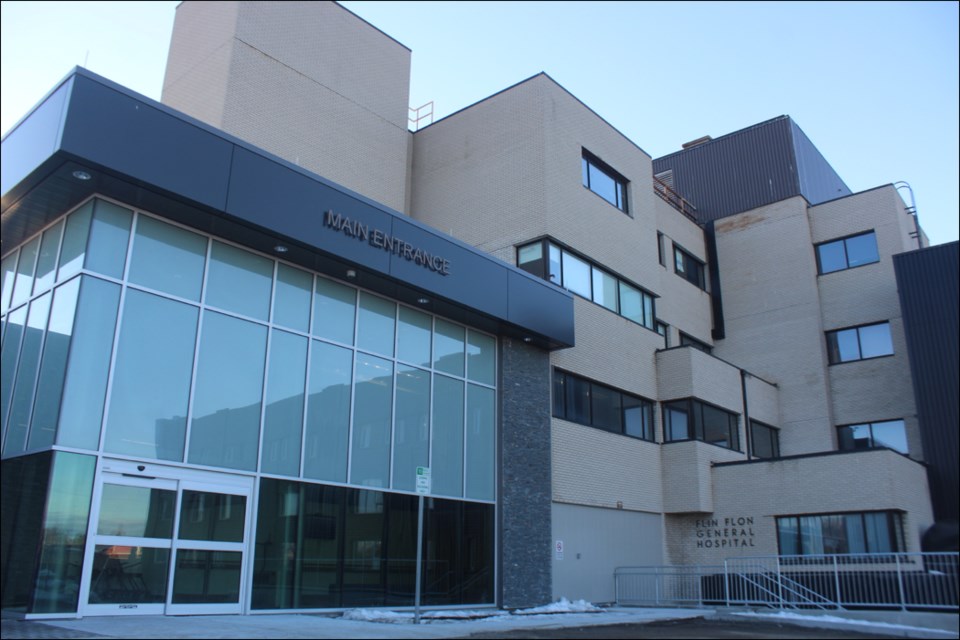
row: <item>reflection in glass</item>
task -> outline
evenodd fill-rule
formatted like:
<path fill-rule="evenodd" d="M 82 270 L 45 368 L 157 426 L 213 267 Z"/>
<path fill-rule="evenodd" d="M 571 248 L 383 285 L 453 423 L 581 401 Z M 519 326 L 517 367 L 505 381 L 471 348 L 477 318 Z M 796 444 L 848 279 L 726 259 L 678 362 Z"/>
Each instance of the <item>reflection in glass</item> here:
<path fill-rule="evenodd" d="M 428 315 L 401 305 L 399 312 L 398 339 L 398 359 L 428 368 L 431 364 L 432 318 Z"/>
<path fill-rule="evenodd" d="M 875 423 L 872 424 L 872 433 L 875 446 L 882 447 L 886 447 L 905 454 L 908 452 L 905 428 L 903 420 L 890 421 Z"/>
<path fill-rule="evenodd" d="M 358 322 L 358 332 L 357 347 L 386 356 L 394 356 L 394 334 L 396 311 L 397 305 L 392 302 L 360 291 L 360 306 Z"/>
<path fill-rule="evenodd" d="M 860 345 L 862 358 L 870 358 L 883 356 L 893 354 L 893 349 L 889 323 L 883 323 L 874 325 L 864 326 L 859 328 Z"/>
<path fill-rule="evenodd" d="M 60 411 L 56 442 L 61 445 L 96 450 L 99 444 L 109 370 L 119 306 L 120 286 L 96 278 L 83 276 L 80 280 L 80 294 L 76 313 L 74 334 L 71 341 Z"/>
<path fill-rule="evenodd" d="M 192 463 L 247 470 L 256 470 L 266 349 L 266 330 L 264 326 L 207 310 L 204 315 L 194 395 L 188 460 Z"/>
<path fill-rule="evenodd" d="M 108 545 L 96 545 L 94 554 L 89 600 L 89 604 L 165 603 L 166 597 L 170 549 L 132 546 Z"/>
<path fill-rule="evenodd" d="M 19 260 L 17 266 L 12 297 L 11 307 L 15 307 L 29 299 L 33 289 L 33 282 L 35 269 L 41 238 L 38 236 L 21 247 Z"/>
<path fill-rule="evenodd" d="M 176 492 L 172 490 L 104 483 L 102 489 L 102 495 L 97 530 L 98 535 L 157 538 L 167 539 L 172 538 Z"/>
<path fill-rule="evenodd" d="M 569 253 L 564 251 L 562 255 L 563 286 L 569 290 L 588 299 L 591 299 L 591 270 L 590 265 Z"/>
<path fill-rule="evenodd" d="M 0 353 L 0 430 L 6 422 L 20 351 L 22 337 L 24 332 L 27 316 L 27 307 L 24 306 L 8 314 L 2 349 Z"/>
<path fill-rule="evenodd" d="M 128 288 L 126 293 L 109 409 L 107 418 L 105 451 L 145 457 L 180 461 L 183 457 L 187 407 L 196 335 L 198 310 L 194 307 Z"/>
<path fill-rule="evenodd" d="M 17 260 L 19 255 L 19 251 L 15 250 L 4 258 L 0 264 L 0 278 L 2 278 L 2 286 L 0 286 L 2 298 L 0 298 L 0 312 L 4 313 L 8 310 L 11 296 L 16 275 Z"/>
<path fill-rule="evenodd" d="M 820 273 L 825 274 L 845 269 L 847 268 L 847 261 L 843 241 L 838 241 L 820 245 L 817 247 L 820 266 Z"/>
<path fill-rule="evenodd" d="M 621 281 L 619 285 L 621 309 L 621 315 L 637 323 L 644 324 L 643 296 L 639 290 Z"/>
<path fill-rule="evenodd" d="M 80 271 L 84 262 L 90 225 L 95 201 L 91 200 L 70 215 L 67 219 L 61 246 L 57 280 L 62 281 Z"/>
<path fill-rule="evenodd" d="M 239 602 L 239 598 L 242 552 L 206 551 L 180 548 L 177 552 L 172 599 L 173 604 L 196 604 L 235 603 Z"/>
<path fill-rule="evenodd" d="M 464 383 L 441 375 L 434 375 L 433 421 L 431 454 L 432 493 L 438 495 L 463 496 L 463 458 Z"/>
<path fill-rule="evenodd" d="M 617 286 L 618 282 L 616 278 L 594 267 L 592 271 L 593 279 L 593 301 L 605 307 L 614 312 L 618 312 L 618 297 Z"/>
<path fill-rule="evenodd" d="M 376 487 L 389 487 L 390 442 L 391 438 L 391 416 L 393 384 L 393 362 L 358 352 L 356 357 L 355 394 L 351 463 L 351 483 Z"/>
<path fill-rule="evenodd" d="M 398 364 L 396 403 L 394 422 L 393 468 L 393 488 L 411 491 L 415 489 L 416 466 L 429 466 L 430 373 L 426 371 Z"/>
<path fill-rule="evenodd" d="M 261 471 L 295 476 L 299 473 L 304 404 L 306 365 L 307 361 L 307 338 L 275 330 L 271 334 L 270 354 L 261 460 Z"/>
<path fill-rule="evenodd" d="M 199 301 L 208 239 L 197 234 L 144 215 L 138 216 L 129 274 L 129 282 L 194 301 Z"/>
<path fill-rule="evenodd" d="M 14 385 L 3 452 L 5 457 L 25 450 L 28 425 L 30 420 L 37 372 L 39 367 L 40 352 L 48 317 L 52 295 L 48 292 L 30 303 L 26 328 Z"/>
<path fill-rule="evenodd" d="M 133 211 L 102 200 L 96 200 L 93 218 L 90 228 L 85 264 L 86 269 L 117 278 L 123 276 Z"/>
<path fill-rule="evenodd" d="M 55 277 L 55 270 L 60 241 L 65 221 L 62 220 L 43 233 L 37 262 L 35 282 L 33 292 L 39 293 L 53 285 Z"/>
<path fill-rule="evenodd" d="M 495 392 L 491 389 L 470 384 L 467 393 L 466 491 L 466 497 L 482 500 L 495 500 L 495 473 L 496 469 L 495 450 L 496 417 L 495 402 Z"/>
<path fill-rule="evenodd" d="M 269 312 L 274 262 L 269 259 L 230 245 L 214 241 L 212 247 L 206 289 L 206 301 L 208 305 L 260 320 L 267 321 Z"/>
<path fill-rule="evenodd" d="M 372 606 L 385 604 L 384 566 L 386 553 L 384 534 L 386 528 L 384 502 L 384 493 L 366 490 L 352 490 L 347 493 L 344 526 L 343 569 L 343 588 L 345 604 L 349 602 L 351 606 Z"/>
<path fill-rule="evenodd" d="M 473 381 L 491 385 L 496 384 L 496 340 L 490 336 L 469 330 L 468 335 L 467 355 L 468 359 L 468 378 Z"/>
<path fill-rule="evenodd" d="M 849 268 L 880 261 L 879 258 L 876 241 L 876 237 L 874 232 L 873 232 L 849 238 L 845 241 L 846 245 L 848 264 Z"/>
<path fill-rule="evenodd" d="M 435 323 L 434 346 L 434 369 L 457 376 L 464 376 L 464 327 L 437 318 Z"/>
<path fill-rule="evenodd" d="M 317 278 L 313 318 L 313 335 L 345 344 L 353 344 L 355 319 L 355 313 L 357 290 L 323 278 Z"/>
<path fill-rule="evenodd" d="M 273 322 L 282 326 L 303 332 L 309 332 L 310 308 L 313 280 L 313 276 L 308 273 L 282 263 L 278 264 L 273 313 Z"/>
<path fill-rule="evenodd" d="M 182 540 L 216 541 L 223 542 L 243 542 L 246 500 L 245 496 L 187 490 L 183 490 L 181 498 L 181 507 L 178 538 Z"/>
<path fill-rule="evenodd" d="M 3 570 L 0 574 L 0 603 L 4 610 L 15 609 L 21 612 L 28 612 L 33 595 L 43 529 L 44 513 L 47 500 L 51 468 L 54 454 L 51 450 L 39 453 L 5 459 L 0 466 L 0 503 L 2 510 L 0 544 L 0 556 L 3 562 Z"/>
<path fill-rule="evenodd" d="M 352 350 L 313 340 L 311 353 L 309 391 L 303 473 L 305 477 L 342 482 L 346 482 L 347 441 L 349 428 L 353 355 Z"/>

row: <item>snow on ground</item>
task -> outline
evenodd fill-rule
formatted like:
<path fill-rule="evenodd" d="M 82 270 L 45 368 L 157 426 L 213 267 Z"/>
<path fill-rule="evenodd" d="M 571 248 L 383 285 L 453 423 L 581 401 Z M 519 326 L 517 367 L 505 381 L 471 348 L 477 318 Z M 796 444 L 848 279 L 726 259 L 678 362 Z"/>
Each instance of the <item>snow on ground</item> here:
<path fill-rule="evenodd" d="M 546 615 L 576 613 L 601 613 L 603 609 L 583 600 L 572 602 L 563 597 L 560 601 L 548 605 L 509 612 L 497 610 L 451 611 L 444 610 L 424 612 L 421 616 L 422 621 L 437 622 L 460 620 L 473 620 L 489 618 L 501 618 L 512 615 Z M 352 609 L 343 613 L 342 619 L 356 621 L 395 624 L 406 624 L 414 622 L 414 613 L 374 609 Z"/>
<path fill-rule="evenodd" d="M 810 615 L 783 611 L 776 613 L 744 612 L 735 612 L 730 615 L 739 616 L 774 619 L 782 621 L 825 622 L 832 624 L 841 624 L 884 628 L 893 630 L 934 632 L 938 631 L 930 628 L 895 624 L 862 619 L 857 619 L 826 615 Z M 942 631 L 947 637 L 956 637 L 955 633 Z"/>

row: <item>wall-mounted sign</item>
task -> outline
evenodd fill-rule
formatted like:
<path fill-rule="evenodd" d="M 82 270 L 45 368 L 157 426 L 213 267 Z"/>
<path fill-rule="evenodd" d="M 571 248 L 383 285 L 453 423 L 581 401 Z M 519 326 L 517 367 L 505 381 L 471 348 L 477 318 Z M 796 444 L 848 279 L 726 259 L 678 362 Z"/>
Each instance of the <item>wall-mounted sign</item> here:
<path fill-rule="evenodd" d="M 564 556 L 564 545 L 563 540 L 556 540 L 555 545 L 555 552 L 557 560 L 563 560 Z"/>
<path fill-rule="evenodd" d="M 697 548 L 732 548 L 755 547 L 753 526 L 754 522 L 753 517 L 740 516 L 738 517 L 712 518 L 696 519 L 695 526 L 697 541 Z"/>
<path fill-rule="evenodd" d="M 433 254 L 374 227 L 349 218 L 331 210 L 327 210 L 324 214 L 323 225 L 347 236 L 369 244 L 375 247 L 424 267 L 443 276 L 450 275 L 450 263 L 448 259 Z"/>

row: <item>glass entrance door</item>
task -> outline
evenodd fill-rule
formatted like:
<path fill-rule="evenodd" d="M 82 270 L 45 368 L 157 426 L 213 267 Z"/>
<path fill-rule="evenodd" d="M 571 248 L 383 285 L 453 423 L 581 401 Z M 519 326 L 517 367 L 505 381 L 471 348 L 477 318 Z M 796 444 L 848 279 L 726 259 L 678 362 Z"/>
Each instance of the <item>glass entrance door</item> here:
<path fill-rule="evenodd" d="M 248 478 L 189 470 L 104 461 L 94 497 L 81 597 L 83 615 L 171 614 L 218 614 L 241 613 L 252 481 Z"/>

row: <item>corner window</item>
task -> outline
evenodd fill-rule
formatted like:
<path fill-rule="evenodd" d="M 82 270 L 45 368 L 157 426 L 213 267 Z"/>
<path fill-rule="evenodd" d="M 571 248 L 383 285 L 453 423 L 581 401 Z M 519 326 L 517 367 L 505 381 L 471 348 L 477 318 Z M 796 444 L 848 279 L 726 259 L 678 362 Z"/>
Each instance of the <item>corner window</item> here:
<path fill-rule="evenodd" d="M 689 346 L 704 352 L 708 354 L 712 354 L 712 348 L 711 346 L 688 335 L 680 331 L 680 346 Z"/>
<path fill-rule="evenodd" d="M 779 430 L 770 426 L 754 420 L 750 420 L 750 453 L 753 458 L 770 459 L 780 457 L 779 442 Z"/>
<path fill-rule="evenodd" d="M 585 150 L 582 155 L 582 181 L 584 186 L 610 203 L 627 214 L 627 180 L 613 169 Z"/>
<path fill-rule="evenodd" d="M 655 330 L 654 299 L 653 295 L 614 275 L 603 268 L 547 240 L 541 240 L 517 248 L 517 266 L 538 277 L 548 280 L 569 290 L 651 330 Z"/>
<path fill-rule="evenodd" d="M 674 250 L 675 272 L 682 277 L 702 290 L 706 290 L 705 266 L 704 263 L 676 245 L 674 245 Z"/>
<path fill-rule="evenodd" d="M 665 348 L 670 348 L 670 339 L 669 326 L 665 323 L 657 321 L 656 326 L 657 333 L 664 337 L 664 344 Z"/>
<path fill-rule="evenodd" d="M 831 331 L 826 333 L 829 360 L 830 364 L 835 364 L 892 355 L 893 351 L 889 322 L 880 323 Z"/>
<path fill-rule="evenodd" d="M 879 258 L 876 241 L 875 232 L 869 232 L 816 245 L 818 266 L 820 275 L 878 262 Z"/>
<path fill-rule="evenodd" d="M 553 416 L 559 418 L 611 432 L 630 436 L 652 442 L 655 441 L 653 421 L 653 403 L 644 399 L 560 370 L 554 370 L 553 379 Z"/>
<path fill-rule="evenodd" d="M 739 451 L 738 415 L 694 399 L 686 399 L 663 403 L 664 421 L 664 441 L 698 440 L 733 450 Z"/>
<path fill-rule="evenodd" d="M 904 454 L 908 453 L 905 425 L 903 420 L 894 420 L 878 422 L 838 426 L 838 441 L 840 450 L 863 450 L 875 448 L 889 448 Z"/>
<path fill-rule="evenodd" d="M 776 519 L 780 555 L 805 555 L 871 553 L 892 553 L 900 551 L 903 547 L 901 542 L 903 538 L 900 514 L 892 511 L 786 516 Z"/>

